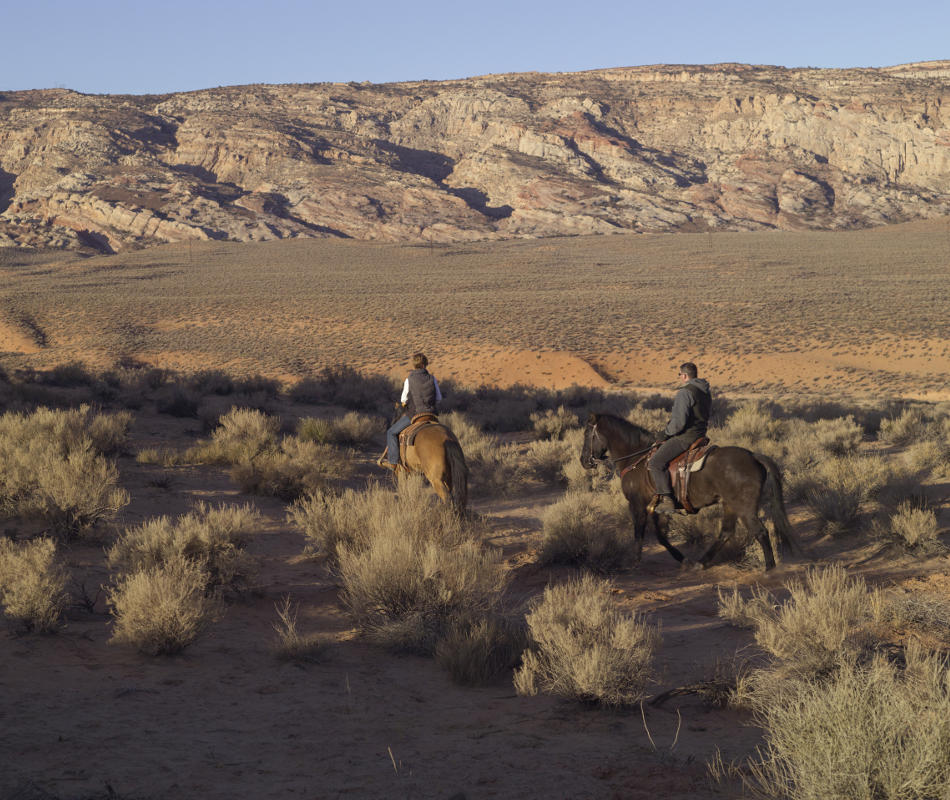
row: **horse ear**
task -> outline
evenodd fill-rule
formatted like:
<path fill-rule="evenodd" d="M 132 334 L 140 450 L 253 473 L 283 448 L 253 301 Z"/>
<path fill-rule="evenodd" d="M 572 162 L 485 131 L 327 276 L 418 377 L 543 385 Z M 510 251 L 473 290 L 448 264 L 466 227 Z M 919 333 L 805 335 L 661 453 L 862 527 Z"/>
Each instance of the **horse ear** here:
<path fill-rule="evenodd" d="M 597 424 L 598 416 L 597 414 L 593 412 L 589 414 L 588 420 L 588 424 L 591 425 Z"/>

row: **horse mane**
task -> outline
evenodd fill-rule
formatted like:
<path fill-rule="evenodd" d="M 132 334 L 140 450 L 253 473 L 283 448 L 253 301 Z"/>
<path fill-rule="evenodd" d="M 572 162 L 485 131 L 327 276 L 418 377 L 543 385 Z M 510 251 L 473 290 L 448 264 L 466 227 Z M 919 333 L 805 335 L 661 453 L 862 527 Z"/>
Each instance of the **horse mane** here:
<path fill-rule="evenodd" d="M 609 431 L 621 438 L 631 447 L 641 446 L 645 442 L 651 442 L 655 438 L 653 434 L 619 416 L 604 413 L 597 415 L 598 427 L 602 426 L 605 432 Z"/>

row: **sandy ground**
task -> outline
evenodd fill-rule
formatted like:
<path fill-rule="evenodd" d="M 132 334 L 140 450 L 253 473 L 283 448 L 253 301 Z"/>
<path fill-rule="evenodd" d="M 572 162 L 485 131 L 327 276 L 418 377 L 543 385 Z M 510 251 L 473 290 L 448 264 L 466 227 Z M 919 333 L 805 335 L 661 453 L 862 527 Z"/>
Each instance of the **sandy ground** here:
<path fill-rule="evenodd" d="M 53 636 L 5 636 L 0 651 L 0 798 L 279 798 L 663 798 L 689 800 L 736 796 L 734 787 L 714 788 L 707 778 L 706 762 L 720 750 L 726 761 L 747 757 L 761 738 L 744 713 L 708 706 L 696 695 L 677 696 L 660 706 L 607 712 L 548 697 L 518 698 L 508 678 L 489 688 L 456 687 L 431 659 L 386 654 L 360 640 L 340 603 L 334 578 L 321 562 L 302 557 L 304 536 L 288 523 L 281 501 L 238 495 L 224 469 L 139 465 L 128 455 L 120 460 L 121 480 L 134 497 L 119 523 L 129 526 L 153 515 L 184 513 L 197 501 L 256 504 L 265 520 L 248 548 L 260 560 L 262 592 L 230 604 L 215 626 L 179 657 L 149 658 L 109 642 L 110 622 L 103 594 L 91 611 L 74 606 L 63 631 Z M 717 667 L 752 655 L 751 635 L 717 619 L 716 589 L 755 584 L 775 589 L 808 566 L 804 561 L 785 562 L 768 575 L 726 564 L 698 572 L 683 571 L 652 541 L 639 567 L 616 578 L 617 601 L 624 609 L 639 611 L 662 628 L 655 693 L 711 678 Z M 535 557 L 540 541 L 540 513 L 561 494 L 542 488 L 510 499 L 475 498 L 472 509 L 483 517 L 513 576 L 512 604 L 538 596 L 548 582 L 565 580 L 571 570 L 538 568 Z M 881 556 L 859 541 L 829 542 L 792 508 L 798 530 L 820 564 L 835 559 L 885 585 L 936 583 L 950 590 L 950 558 L 925 561 Z M 301 633 L 317 633 L 328 643 L 321 661 L 301 666 L 277 661 L 271 650 L 276 603 L 288 594 L 299 605 Z M 132 451 L 159 444 L 184 446 L 195 423 L 139 413 L 134 425 Z M 102 551 L 104 541 L 76 546 L 69 551 L 70 568 L 89 596 L 109 578 Z M 379 476 L 370 452 L 360 453 L 357 482 Z M 7 532 L 27 535 L 15 522 Z"/>

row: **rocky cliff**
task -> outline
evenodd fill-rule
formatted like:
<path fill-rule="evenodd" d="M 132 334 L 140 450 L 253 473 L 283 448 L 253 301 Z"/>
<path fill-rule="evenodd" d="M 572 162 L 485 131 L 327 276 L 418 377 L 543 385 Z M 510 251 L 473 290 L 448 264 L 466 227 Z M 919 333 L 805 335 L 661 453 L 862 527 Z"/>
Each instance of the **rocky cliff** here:
<path fill-rule="evenodd" d="M 191 239 L 258 240 L 283 237 L 332 236 L 395 241 L 448 241 L 593 233 L 781 229 L 845 229 L 950 214 L 950 62 L 930 62 L 883 69 L 821 70 L 734 65 L 641 67 L 570 74 L 510 74 L 447 82 L 246 86 L 158 96 L 92 96 L 65 90 L 0 92 L 0 245 L 112 251 Z"/>

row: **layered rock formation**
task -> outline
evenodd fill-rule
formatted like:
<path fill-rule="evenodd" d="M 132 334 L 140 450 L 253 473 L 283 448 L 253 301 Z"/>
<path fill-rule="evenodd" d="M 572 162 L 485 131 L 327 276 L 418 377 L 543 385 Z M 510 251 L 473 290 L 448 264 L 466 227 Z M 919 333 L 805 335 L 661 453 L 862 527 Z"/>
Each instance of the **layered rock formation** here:
<path fill-rule="evenodd" d="M 612 69 L 573 74 L 511 74 L 447 82 L 246 86 L 158 96 L 91 96 L 63 90 L 0 93 L 0 245 L 112 251 L 190 239 L 254 240 L 306 236 L 334 236 L 395 241 L 447 241 L 615 232 L 856 228 L 950 213 L 950 62 L 934 62 L 883 69 L 815 70 L 730 65 Z"/>

